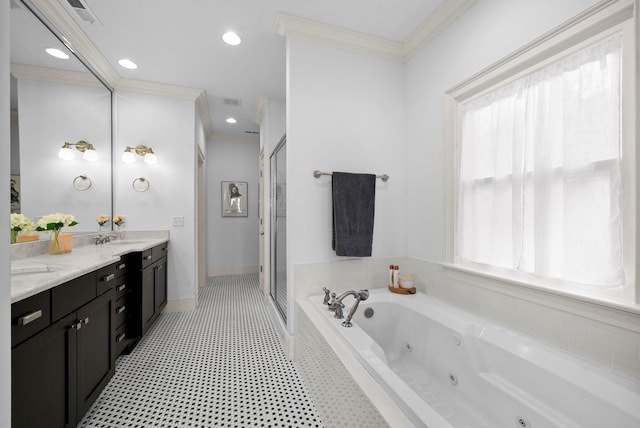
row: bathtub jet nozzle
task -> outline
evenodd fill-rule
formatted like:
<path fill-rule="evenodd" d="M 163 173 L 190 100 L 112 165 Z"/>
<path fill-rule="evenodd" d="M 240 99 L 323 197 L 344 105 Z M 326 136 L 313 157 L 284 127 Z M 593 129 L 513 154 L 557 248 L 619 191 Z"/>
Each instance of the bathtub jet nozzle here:
<path fill-rule="evenodd" d="M 369 297 L 369 291 L 365 289 L 366 290 L 352 291 L 348 291 L 340 295 L 336 300 L 336 306 L 341 309 L 345 305 L 341 302 L 348 296 L 352 296 L 356 299 L 350 310 L 344 322 L 342 322 L 342 326 L 347 327 L 351 327 L 352 325 L 351 320 L 356 311 L 361 300 L 367 300 Z M 338 314 L 336 310 L 336 319 Z M 340 315 L 342 315 L 341 311 L 340 309 Z"/>

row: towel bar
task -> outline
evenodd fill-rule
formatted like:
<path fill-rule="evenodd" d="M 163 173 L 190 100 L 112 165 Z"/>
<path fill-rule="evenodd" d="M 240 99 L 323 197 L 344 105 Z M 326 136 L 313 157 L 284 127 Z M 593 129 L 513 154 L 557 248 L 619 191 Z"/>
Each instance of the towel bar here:
<path fill-rule="evenodd" d="M 313 172 L 313 176 L 316 178 L 318 178 L 323 175 L 327 175 L 332 176 L 333 174 L 329 172 L 322 172 L 318 170 L 316 170 Z M 381 175 L 376 175 L 376 178 L 380 178 L 383 182 L 387 182 L 389 180 L 389 176 L 387 174 L 383 174 Z"/>

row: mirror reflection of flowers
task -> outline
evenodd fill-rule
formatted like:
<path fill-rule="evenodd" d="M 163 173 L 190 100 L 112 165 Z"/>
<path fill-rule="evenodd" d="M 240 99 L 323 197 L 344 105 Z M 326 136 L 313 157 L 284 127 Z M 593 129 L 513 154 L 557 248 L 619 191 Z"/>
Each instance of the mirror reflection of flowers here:
<path fill-rule="evenodd" d="M 118 227 L 125 223 L 125 221 L 124 217 L 120 215 L 116 215 L 113 219 L 112 222 Z"/>
<path fill-rule="evenodd" d="M 11 228 L 10 226 L 11 236 L 11 243 L 16 243 L 17 241 L 18 235 L 22 232 L 27 234 L 34 231 L 36 226 L 31 220 L 22 214 L 12 213 L 10 219 Z"/>
<path fill-rule="evenodd" d="M 110 219 L 109 217 L 104 215 L 100 215 L 97 219 L 99 225 L 102 226 L 106 224 L 106 223 L 110 221 Z"/>

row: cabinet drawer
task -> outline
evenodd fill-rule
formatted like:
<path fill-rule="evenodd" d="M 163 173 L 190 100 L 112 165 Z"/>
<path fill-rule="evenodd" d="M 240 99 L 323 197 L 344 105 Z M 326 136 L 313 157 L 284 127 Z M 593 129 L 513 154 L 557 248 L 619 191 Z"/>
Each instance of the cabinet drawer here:
<path fill-rule="evenodd" d="M 142 267 L 143 269 L 147 267 L 153 263 L 153 258 L 152 249 L 147 249 L 141 253 L 141 259 Z"/>
<path fill-rule="evenodd" d="M 51 322 L 51 304 L 50 289 L 29 298 L 16 302 L 11 305 L 11 346 L 13 347 L 31 336 L 49 326 Z"/>
<path fill-rule="evenodd" d="M 114 318 L 115 320 L 115 326 L 118 327 L 126 321 L 128 313 L 127 312 L 127 301 L 126 297 L 122 297 L 116 301 Z"/>
<path fill-rule="evenodd" d="M 116 328 L 115 337 L 115 341 L 116 355 L 120 355 L 124 349 L 125 349 L 129 342 L 126 329 L 127 325 L 123 324 Z"/>
<path fill-rule="evenodd" d="M 117 267 L 119 262 L 102 268 L 96 271 L 97 289 L 97 295 L 100 295 L 112 288 L 117 284 L 117 280 L 119 279 Z"/>
<path fill-rule="evenodd" d="M 126 277 L 119 280 L 115 287 L 116 295 L 116 300 L 121 298 L 125 296 L 132 291 L 132 288 L 129 281 L 128 282 Z"/>
<path fill-rule="evenodd" d="M 96 272 L 92 272 L 51 289 L 51 306 L 52 320 L 55 321 L 72 312 L 92 300 L 97 296 L 96 287 Z"/>
<path fill-rule="evenodd" d="M 162 258 L 167 256 L 168 251 L 168 247 L 167 243 L 163 243 L 165 244 L 162 244 L 152 248 L 152 259 L 154 263 Z"/>

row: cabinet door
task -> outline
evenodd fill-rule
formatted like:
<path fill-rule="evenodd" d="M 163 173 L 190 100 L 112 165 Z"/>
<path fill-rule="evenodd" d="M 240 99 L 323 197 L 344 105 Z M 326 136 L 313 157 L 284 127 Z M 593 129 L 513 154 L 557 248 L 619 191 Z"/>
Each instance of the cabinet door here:
<path fill-rule="evenodd" d="M 77 422 L 76 407 L 76 330 L 71 328 L 75 320 L 75 314 L 70 314 L 18 346 L 12 349 L 12 412 L 11 416 L 13 428 L 52 428 L 75 427 Z"/>
<path fill-rule="evenodd" d="M 142 308 L 141 306 L 142 324 L 142 334 L 143 336 L 154 321 L 155 307 L 155 271 L 154 266 L 150 266 L 142 270 L 141 298 Z"/>
<path fill-rule="evenodd" d="M 82 328 L 77 330 L 77 396 L 78 400 L 77 411 L 79 421 L 98 396 L 115 372 L 115 291 L 112 289 L 79 309 L 76 314 L 77 318 L 82 324 Z"/>
<path fill-rule="evenodd" d="M 157 315 L 160 311 L 167 303 L 167 259 L 165 258 L 157 262 L 155 269 L 155 276 L 154 280 L 155 290 L 155 306 L 154 311 Z"/>

